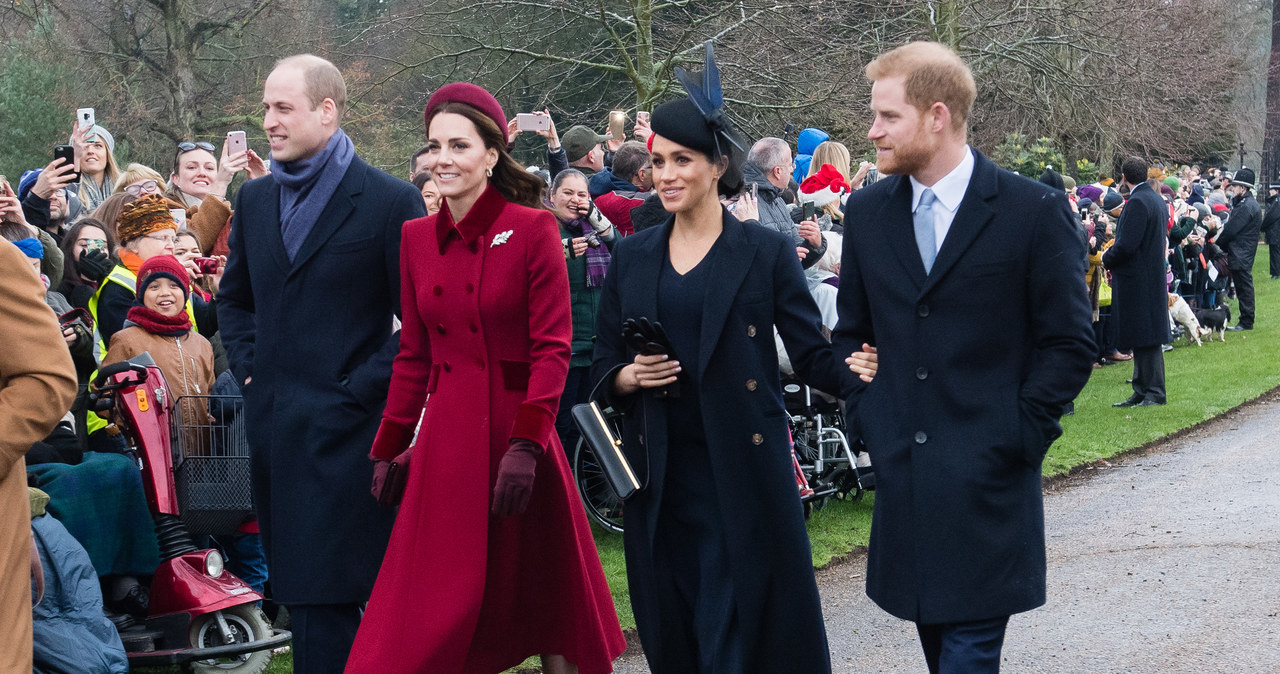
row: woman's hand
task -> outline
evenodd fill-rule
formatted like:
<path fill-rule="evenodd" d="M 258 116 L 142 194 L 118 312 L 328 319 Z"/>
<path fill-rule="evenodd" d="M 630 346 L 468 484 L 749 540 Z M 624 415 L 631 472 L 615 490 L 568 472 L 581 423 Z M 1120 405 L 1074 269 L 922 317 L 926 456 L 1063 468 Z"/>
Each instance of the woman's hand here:
<path fill-rule="evenodd" d="M 586 237 L 578 237 L 571 240 L 573 257 L 579 257 L 585 254 L 588 248 Z"/>
<path fill-rule="evenodd" d="M 270 173 L 269 169 L 263 159 L 252 149 L 247 149 L 248 161 L 246 168 L 249 180 L 264 177 Z"/>
<path fill-rule="evenodd" d="M 878 352 L 876 347 L 863 343 L 861 352 L 855 352 L 845 360 L 851 371 L 858 375 L 863 382 L 871 383 L 878 369 Z"/>
<path fill-rule="evenodd" d="M 738 199 L 735 207 L 733 211 L 734 216 L 741 221 L 757 220 L 759 216 L 758 201 L 756 197 L 749 191 L 745 191 Z"/>
<path fill-rule="evenodd" d="M 681 369 L 680 362 L 671 360 L 667 354 L 643 355 L 638 354 L 631 365 L 624 366 L 615 378 L 614 391 L 621 395 L 628 395 L 643 389 L 660 388 L 676 382 Z"/>

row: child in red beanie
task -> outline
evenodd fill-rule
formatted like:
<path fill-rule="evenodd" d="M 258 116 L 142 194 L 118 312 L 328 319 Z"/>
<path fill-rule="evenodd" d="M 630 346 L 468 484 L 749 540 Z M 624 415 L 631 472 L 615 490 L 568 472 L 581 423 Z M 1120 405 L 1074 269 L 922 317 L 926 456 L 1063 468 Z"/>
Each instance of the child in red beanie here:
<path fill-rule="evenodd" d="M 136 291 L 136 303 L 128 312 L 124 327 L 112 337 L 103 367 L 148 352 L 162 371 L 174 400 L 179 402 L 183 425 L 188 428 L 208 425 L 207 401 L 201 397 L 182 400 L 182 396 L 208 396 L 214 382 L 213 350 L 207 339 L 192 330 L 192 324 L 185 308 L 189 288 L 189 275 L 181 263 L 171 255 L 158 255 L 145 261 L 139 270 Z M 190 432 L 184 439 L 188 454 L 207 454 L 207 440 Z"/>

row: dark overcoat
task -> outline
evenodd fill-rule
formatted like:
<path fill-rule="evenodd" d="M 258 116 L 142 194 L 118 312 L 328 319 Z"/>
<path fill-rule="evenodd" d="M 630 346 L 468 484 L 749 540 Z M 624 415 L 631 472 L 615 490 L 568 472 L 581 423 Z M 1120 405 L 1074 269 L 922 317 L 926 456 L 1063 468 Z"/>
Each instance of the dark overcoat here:
<path fill-rule="evenodd" d="M 221 282 L 218 306 L 220 330 L 233 372 L 244 385 L 248 439 L 251 446 L 255 504 L 271 574 L 274 599 L 281 604 L 352 603 L 368 600 L 394 520 L 394 510 L 379 507 L 369 492 L 373 467 L 367 457 L 380 421 L 399 340 L 392 321 L 399 313 L 399 252 L 402 223 L 425 214 L 423 202 L 413 186 L 375 169 L 356 157 L 291 263 L 281 237 L 279 185 L 270 176 L 247 182 L 240 190 L 232 222 L 228 265 Z"/>
<path fill-rule="evenodd" d="M 1225 224 L 1223 232 L 1214 241 L 1227 252 L 1229 269 L 1233 271 L 1243 270 L 1248 271 L 1252 270 L 1260 236 L 1263 217 L 1260 205 L 1250 192 L 1234 199 L 1230 217 Z"/>
<path fill-rule="evenodd" d="M 1103 265 L 1112 275 L 1112 315 L 1116 324 L 1116 344 L 1121 350 L 1165 344 L 1171 340 L 1169 324 L 1166 276 L 1168 207 L 1146 182 L 1133 189 L 1117 223 L 1115 244 L 1103 255 Z"/>
<path fill-rule="evenodd" d="M 977 151 L 970 182 L 928 276 L 920 259 L 913 227 L 911 181 L 905 176 L 891 176 L 851 195 L 846 207 L 845 234 L 834 345 L 840 354 L 870 343 L 879 349 L 879 370 L 870 385 L 857 381 L 846 405 L 850 427 L 865 440 L 876 472 L 876 492 L 868 561 L 867 593 L 882 609 L 900 618 L 929 624 L 981 620 L 1033 609 L 1044 602 L 1046 568 L 1040 467 L 1047 448 L 1061 433 L 1058 417 L 1087 381 L 1095 353 L 1091 335 L 1091 310 L 1084 280 L 1086 253 L 1083 231 L 1072 216 L 1063 193 L 998 168 Z"/>
<path fill-rule="evenodd" d="M 792 468 L 786 412 L 784 408 L 773 329 L 776 324 L 797 373 L 814 387 L 829 391 L 849 390 L 853 377 L 822 336 L 819 311 L 809 292 L 794 246 L 784 235 L 750 222 L 743 224 L 722 210 L 723 229 L 703 310 L 698 361 L 702 417 L 730 567 L 745 658 L 752 672 L 828 672 L 829 657 L 807 535 Z M 662 502 L 667 452 L 667 402 L 648 391 L 613 401 L 626 413 L 624 448 L 638 466 L 648 465 L 649 486 L 626 503 L 624 543 L 633 608 L 646 656 L 656 672 L 676 671 L 665 663 L 697 661 L 662 642 L 660 613 L 653 592 L 655 573 L 653 547 L 658 512 Z M 592 378 L 615 377 L 614 369 L 632 361 L 636 354 L 621 341 L 621 324 L 625 318 L 657 318 L 659 276 L 665 262 L 673 220 L 623 239 L 616 245 L 600 303 Z"/>

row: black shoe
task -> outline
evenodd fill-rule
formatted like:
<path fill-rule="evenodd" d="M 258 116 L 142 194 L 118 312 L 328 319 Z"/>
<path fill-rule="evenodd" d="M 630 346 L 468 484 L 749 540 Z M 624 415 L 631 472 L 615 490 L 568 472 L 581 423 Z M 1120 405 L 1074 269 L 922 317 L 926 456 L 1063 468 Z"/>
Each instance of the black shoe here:
<path fill-rule="evenodd" d="M 1225 330 L 1230 331 L 1238 331 L 1253 330 L 1252 326 L 1246 326 L 1239 324 L 1225 328 Z"/>
<path fill-rule="evenodd" d="M 1158 400 L 1154 398 L 1145 398 L 1134 406 L 1141 407 L 1145 407 L 1163 405 L 1167 404 L 1165 400 Z"/>
<path fill-rule="evenodd" d="M 1135 394 L 1128 399 L 1124 401 L 1113 403 L 1113 407 L 1123 408 L 1135 406 L 1144 401 L 1144 397 Z"/>

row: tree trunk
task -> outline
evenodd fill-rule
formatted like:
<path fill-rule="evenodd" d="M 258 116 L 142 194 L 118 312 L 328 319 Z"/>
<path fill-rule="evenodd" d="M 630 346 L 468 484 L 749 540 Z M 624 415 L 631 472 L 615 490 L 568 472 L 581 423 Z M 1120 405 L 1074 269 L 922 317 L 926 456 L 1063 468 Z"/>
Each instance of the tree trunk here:
<path fill-rule="evenodd" d="M 1267 72 L 1266 111 L 1264 134 L 1264 156 L 1261 168 L 1262 173 L 1258 175 L 1259 185 L 1258 194 L 1266 194 L 1264 186 L 1277 181 L 1277 174 L 1280 167 L 1280 0 L 1272 0 L 1272 22 L 1270 56 Z"/>

